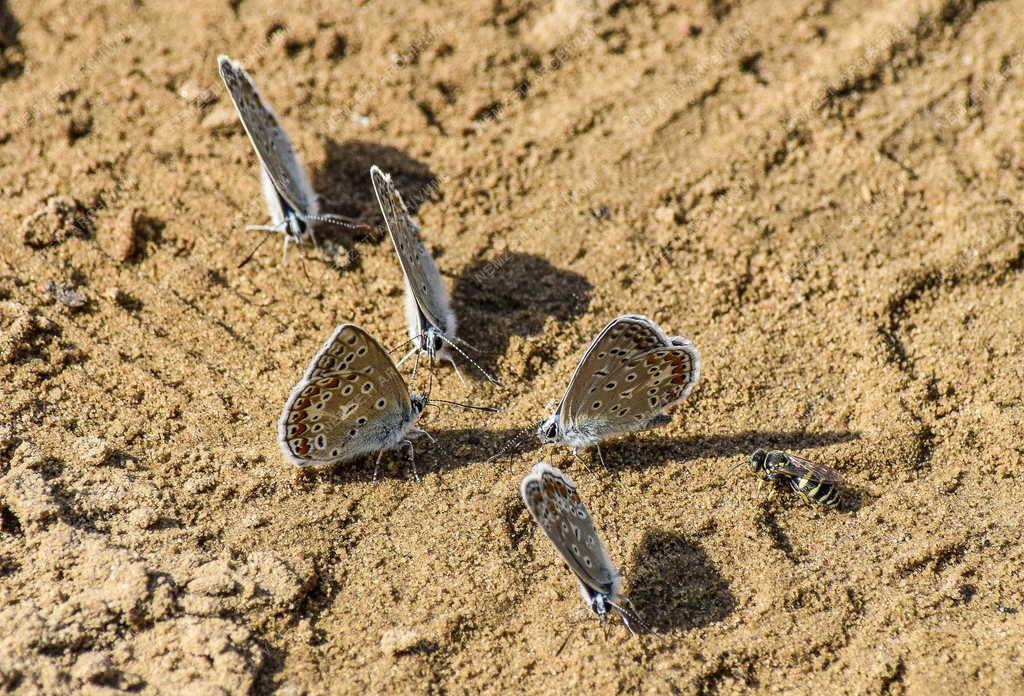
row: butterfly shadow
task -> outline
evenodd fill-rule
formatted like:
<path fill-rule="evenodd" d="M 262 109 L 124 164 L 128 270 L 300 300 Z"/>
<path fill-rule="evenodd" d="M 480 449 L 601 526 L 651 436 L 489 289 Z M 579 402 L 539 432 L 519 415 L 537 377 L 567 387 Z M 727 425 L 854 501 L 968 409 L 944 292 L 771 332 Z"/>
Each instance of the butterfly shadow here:
<path fill-rule="evenodd" d="M 20 50 L 8 53 L 6 49 L 11 48 L 20 49 L 21 45 L 18 36 L 22 26 L 10 11 L 7 0 L 0 0 L 0 80 L 16 78 L 23 73 L 23 63 L 21 59 Z"/>
<path fill-rule="evenodd" d="M 699 545 L 680 533 L 664 530 L 652 530 L 645 534 L 635 554 L 629 577 L 629 598 L 639 616 L 655 630 L 661 632 L 699 628 L 722 621 L 736 608 L 737 602 L 727 583 Z"/>
<path fill-rule="evenodd" d="M 586 312 L 591 302 L 592 285 L 582 275 L 555 267 L 541 257 L 520 253 L 506 252 L 493 259 L 478 261 L 462 272 L 453 289 L 452 302 L 459 320 L 460 336 L 478 350 L 470 354 L 489 372 L 496 372 L 498 358 L 505 354 L 512 336 L 526 337 L 540 333 L 547 319 L 552 317 L 562 322 L 570 321 Z M 530 381 L 535 373 L 534 364 L 550 362 L 553 356 L 537 346 L 526 363 L 524 374 L 516 376 L 518 380 Z"/>
<path fill-rule="evenodd" d="M 352 257 L 352 266 L 356 263 L 354 242 L 377 242 L 384 238 L 384 224 L 370 179 L 370 167 L 375 164 L 392 176 L 410 212 L 414 215 L 423 202 L 440 197 L 437 179 L 428 166 L 394 147 L 361 140 L 337 141 L 329 138 L 325 145 L 325 156 L 322 164 L 312 172 L 312 184 L 320 195 L 321 213 L 341 216 L 364 223 L 368 228 L 355 233 L 343 228 L 322 224 L 317 227 L 317 234 L 329 244 L 342 245 Z"/>
<path fill-rule="evenodd" d="M 687 461 L 699 458 L 716 458 L 744 456 L 743 462 L 756 448 L 787 450 L 804 450 L 848 442 L 860 438 L 860 433 L 849 431 L 814 432 L 800 431 L 764 431 L 749 430 L 727 435 L 716 435 L 674 439 L 670 438 L 656 438 L 641 433 L 620 441 L 601 446 L 603 458 L 609 469 L 640 469 L 658 466 L 670 461 Z"/>
<path fill-rule="evenodd" d="M 518 436 L 523 431 L 515 429 L 491 429 L 484 423 L 478 428 L 443 430 L 432 426 L 443 421 L 443 416 L 420 424 L 435 440 L 422 436 L 413 441 L 416 471 L 421 479 L 436 474 L 443 477 L 444 473 L 453 469 L 484 463 L 504 444 Z M 357 481 L 372 481 L 377 454 L 373 454 L 350 461 L 306 467 L 298 471 L 298 482 L 311 485 L 323 482 L 342 484 Z M 381 459 L 377 480 L 393 479 L 415 481 L 408 446 L 387 451 Z M 496 466 L 508 466 L 525 474 L 524 460 L 502 457 L 491 462 Z"/>

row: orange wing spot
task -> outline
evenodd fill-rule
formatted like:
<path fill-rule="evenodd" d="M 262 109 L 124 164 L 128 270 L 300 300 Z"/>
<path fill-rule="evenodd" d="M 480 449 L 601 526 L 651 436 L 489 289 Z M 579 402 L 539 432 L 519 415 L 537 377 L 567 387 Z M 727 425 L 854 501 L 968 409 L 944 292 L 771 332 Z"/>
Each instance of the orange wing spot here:
<path fill-rule="evenodd" d="M 321 388 L 333 390 L 339 386 L 340 382 L 339 377 L 331 377 L 318 383 Z"/>
<path fill-rule="evenodd" d="M 293 404 L 293 409 L 298 410 L 304 410 L 308 408 L 311 404 L 310 399 L 303 396 L 296 400 Z"/>
<path fill-rule="evenodd" d="M 299 423 L 303 421 L 308 417 L 308 413 L 304 410 L 297 411 L 293 411 L 290 415 L 288 421 L 290 423 Z"/>
<path fill-rule="evenodd" d="M 310 449 L 310 442 L 306 439 L 301 439 L 298 446 L 295 448 L 297 453 L 301 456 L 306 456 Z"/>
<path fill-rule="evenodd" d="M 673 384 L 680 385 L 685 384 L 686 378 L 681 375 L 677 375 L 671 380 Z"/>

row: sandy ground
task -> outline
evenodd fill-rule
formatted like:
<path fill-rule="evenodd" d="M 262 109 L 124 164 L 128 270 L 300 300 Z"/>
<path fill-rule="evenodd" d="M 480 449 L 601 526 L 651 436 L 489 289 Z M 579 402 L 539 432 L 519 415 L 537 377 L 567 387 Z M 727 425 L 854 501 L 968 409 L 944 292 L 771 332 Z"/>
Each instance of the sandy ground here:
<path fill-rule="evenodd" d="M 935 0 L 492 1 L 275 3 L 232 1 L 114 3 L 0 2 L 0 687 L 15 693 L 590 693 L 1024 693 L 1024 552 L 1021 548 L 1024 298 L 1024 2 Z M 438 441 L 418 444 L 419 483 L 397 454 L 381 482 L 370 481 L 371 461 L 300 476 L 280 458 L 275 419 L 307 362 L 338 322 L 355 321 L 392 346 L 403 338 L 400 272 L 390 245 L 321 228 L 324 250 L 282 259 L 277 240 L 237 270 L 257 238 L 242 227 L 265 220 L 253 155 L 215 70 L 221 51 L 242 61 L 281 116 L 329 210 L 380 225 L 367 168 L 379 163 L 414 201 L 468 339 L 506 388 L 438 369 L 434 396 L 504 407 L 498 416 L 430 406 L 422 423 Z M 507 462 L 485 461 L 557 399 L 589 338 L 615 314 L 640 311 L 697 343 L 705 359 L 702 381 L 668 427 L 606 446 L 606 465 L 529 445 Z M 517 499 L 517 481 L 542 456 L 575 476 L 639 611 L 663 636 L 639 636 L 586 615 L 570 575 Z M 848 480 L 842 509 L 826 513 L 787 495 L 765 506 L 741 463 L 756 446 L 790 450 L 839 470 Z"/>

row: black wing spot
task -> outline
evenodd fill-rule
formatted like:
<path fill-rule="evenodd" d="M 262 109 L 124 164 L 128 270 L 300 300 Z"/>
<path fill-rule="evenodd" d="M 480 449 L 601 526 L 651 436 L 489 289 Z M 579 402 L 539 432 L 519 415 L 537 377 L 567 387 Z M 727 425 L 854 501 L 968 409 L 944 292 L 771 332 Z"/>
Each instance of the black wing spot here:
<path fill-rule="evenodd" d="M 370 393 L 373 389 L 373 384 L 368 381 L 362 385 L 361 390 L 364 394 Z"/>
<path fill-rule="evenodd" d="M 594 401 L 592 405 L 592 410 L 596 410 L 600 409 L 602 405 L 602 401 Z"/>
<path fill-rule="evenodd" d="M 381 398 L 376 402 L 375 406 L 378 410 L 382 410 L 386 405 L 386 403 L 387 403 L 385 398 Z"/>
<path fill-rule="evenodd" d="M 617 385 L 615 381 L 610 381 L 612 382 L 607 383 L 604 388 L 606 390 L 613 390 Z"/>

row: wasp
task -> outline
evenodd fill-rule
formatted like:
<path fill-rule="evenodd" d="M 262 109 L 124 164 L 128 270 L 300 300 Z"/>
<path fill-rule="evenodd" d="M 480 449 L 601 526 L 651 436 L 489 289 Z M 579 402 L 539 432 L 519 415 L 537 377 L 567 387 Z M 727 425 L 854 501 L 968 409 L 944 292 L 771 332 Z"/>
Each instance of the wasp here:
<path fill-rule="evenodd" d="M 772 485 L 767 500 L 772 500 L 780 487 L 787 485 L 806 500 L 830 508 L 835 508 L 840 501 L 839 486 L 842 478 L 834 471 L 826 467 L 781 451 L 767 451 L 758 448 L 750 457 L 749 467 L 759 478 L 759 490 L 765 481 Z"/>

